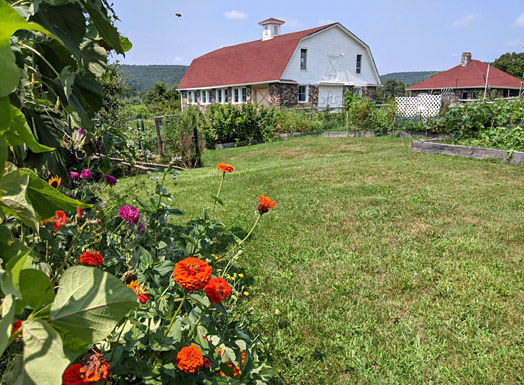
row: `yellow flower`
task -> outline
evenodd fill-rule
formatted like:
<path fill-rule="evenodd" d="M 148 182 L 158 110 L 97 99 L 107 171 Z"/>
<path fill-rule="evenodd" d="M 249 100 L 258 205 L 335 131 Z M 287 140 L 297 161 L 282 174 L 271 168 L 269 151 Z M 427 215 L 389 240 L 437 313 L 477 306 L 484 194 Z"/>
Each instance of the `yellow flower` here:
<path fill-rule="evenodd" d="M 243 292 L 244 296 L 249 296 L 249 292 L 245 291 Z"/>
<path fill-rule="evenodd" d="M 245 276 L 241 273 L 240 273 L 237 275 L 241 278 L 242 278 Z"/>
<path fill-rule="evenodd" d="M 61 178 L 57 176 L 56 176 L 52 178 L 48 181 L 49 185 L 56 189 L 58 189 L 61 183 Z"/>

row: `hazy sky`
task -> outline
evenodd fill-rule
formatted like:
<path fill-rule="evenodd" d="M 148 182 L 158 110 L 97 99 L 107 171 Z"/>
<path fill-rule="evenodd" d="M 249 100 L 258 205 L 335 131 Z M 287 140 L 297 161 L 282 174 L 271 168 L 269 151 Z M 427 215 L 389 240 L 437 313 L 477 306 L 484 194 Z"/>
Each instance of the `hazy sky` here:
<path fill-rule="evenodd" d="M 474 60 L 492 61 L 505 52 L 524 52 L 524 0 L 339 0 L 265 0 L 261 1 L 247 0 L 114 0 L 114 8 L 121 21 L 117 21 L 116 25 L 120 32 L 131 40 L 134 48 L 124 57 L 116 57 L 124 64 L 180 64 L 189 65 L 194 58 L 221 47 L 261 39 L 262 29 L 258 22 L 272 17 L 287 21 L 282 27 L 282 33 L 289 33 L 337 21 L 369 45 L 380 74 L 408 71 L 446 70 L 460 63 L 461 52 L 470 51 Z"/>

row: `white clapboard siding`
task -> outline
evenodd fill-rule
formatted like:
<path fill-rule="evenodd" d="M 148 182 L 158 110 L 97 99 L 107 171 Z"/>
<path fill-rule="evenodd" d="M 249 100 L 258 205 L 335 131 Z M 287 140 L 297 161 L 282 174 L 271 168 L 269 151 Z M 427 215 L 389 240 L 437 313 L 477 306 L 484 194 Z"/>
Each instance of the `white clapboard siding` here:
<path fill-rule="evenodd" d="M 312 84 L 323 82 L 343 83 L 348 85 L 363 86 L 370 84 L 381 84 L 369 49 L 349 33 L 342 27 L 337 24 L 327 29 L 301 40 L 281 78 L 295 80 L 299 84 Z M 307 70 L 300 70 L 300 53 L 303 48 L 307 49 Z M 356 65 L 357 55 L 362 55 L 361 74 L 356 74 Z M 333 62 L 335 66 L 335 73 L 332 66 Z"/>

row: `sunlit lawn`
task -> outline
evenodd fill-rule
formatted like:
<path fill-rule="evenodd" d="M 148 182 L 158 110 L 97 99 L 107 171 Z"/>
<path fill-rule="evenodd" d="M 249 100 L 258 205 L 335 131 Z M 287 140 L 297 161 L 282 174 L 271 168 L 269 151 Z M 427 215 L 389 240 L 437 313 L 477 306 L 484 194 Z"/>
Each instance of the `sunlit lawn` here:
<path fill-rule="evenodd" d="M 203 168 L 181 173 L 177 186 L 167 185 L 177 198 L 175 206 L 187 214 L 175 220 L 182 223 L 199 214 L 202 208 L 211 208 L 210 196 L 216 193 L 220 179 L 216 164 L 223 161 L 234 165 L 235 171 L 226 177 L 221 196 L 225 204 L 216 209 L 215 216 L 237 235 L 245 235 L 256 218 L 257 195 L 264 194 L 277 201 L 278 206 L 263 217 L 254 235 L 247 243 L 239 265 L 245 272 L 245 284 L 250 294 L 242 304 L 243 311 L 250 316 L 252 334 L 267 341 L 271 365 L 280 373 L 277 382 L 297 384 L 518 384 L 524 381 L 524 167 L 494 162 L 410 152 L 410 140 L 396 138 L 333 138 L 307 137 L 243 148 L 205 152 Z M 155 185 L 144 175 L 119 181 L 120 193 L 145 197 L 145 190 Z"/>

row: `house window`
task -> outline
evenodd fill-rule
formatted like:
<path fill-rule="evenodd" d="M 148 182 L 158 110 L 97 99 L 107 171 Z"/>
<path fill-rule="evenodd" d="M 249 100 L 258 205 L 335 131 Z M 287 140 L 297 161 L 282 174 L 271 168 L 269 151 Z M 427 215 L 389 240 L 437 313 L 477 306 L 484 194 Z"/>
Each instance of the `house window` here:
<path fill-rule="evenodd" d="M 278 35 L 278 26 L 273 26 L 273 32 L 275 36 Z"/>
<path fill-rule="evenodd" d="M 240 101 L 240 94 L 241 92 L 239 88 L 235 88 L 233 91 L 233 103 L 239 103 Z"/>
<path fill-rule="evenodd" d="M 189 91 L 188 94 L 188 103 L 191 104 L 196 104 L 197 102 L 196 95 L 196 91 Z"/>
<path fill-rule="evenodd" d="M 468 91 L 463 91 L 462 94 L 462 99 L 468 99 Z"/>
<path fill-rule="evenodd" d="M 242 102 L 246 103 L 247 101 L 247 88 L 243 88 L 241 89 L 242 97 L 241 95 Z"/>
<path fill-rule="evenodd" d="M 299 103 L 304 103 L 308 101 L 308 86 L 306 85 L 299 85 L 298 100 Z"/>
<path fill-rule="evenodd" d="M 228 103 L 229 99 L 228 98 L 228 93 L 227 89 L 223 89 L 222 92 L 223 99 L 224 103 Z"/>
<path fill-rule="evenodd" d="M 217 89 L 216 92 L 216 101 L 217 103 L 221 103 L 221 104 L 223 103 L 223 99 L 222 94 L 223 96 L 223 90 Z"/>
<path fill-rule="evenodd" d="M 361 69 L 362 55 L 357 55 L 356 64 L 356 74 L 360 74 L 361 73 Z"/>
<path fill-rule="evenodd" d="M 204 104 L 209 104 L 210 102 L 210 94 L 209 90 L 205 90 L 201 91 L 201 103 Z"/>
<path fill-rule="evenodd" d="M 306 70 L 307 68 L 307 49 L 301 49 L 300 60 L 300 70 Z"/>

